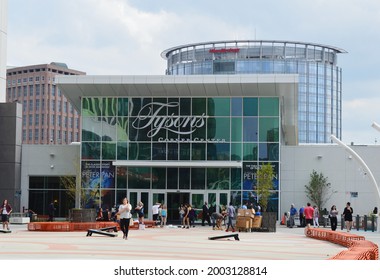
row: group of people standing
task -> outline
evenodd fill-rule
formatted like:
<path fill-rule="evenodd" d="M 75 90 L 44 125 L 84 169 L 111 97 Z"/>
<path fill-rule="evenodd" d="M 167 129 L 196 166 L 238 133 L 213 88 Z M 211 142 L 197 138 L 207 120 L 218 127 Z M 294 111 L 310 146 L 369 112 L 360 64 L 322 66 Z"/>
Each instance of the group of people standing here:
<path fill-rule="evenodd" d="M 213 229 L 218 228 L 220 228 L 221 221 L 225 219 L 227 217 L 228 219 L 226 232 L 228 232 L 230 227 L 231 227 L 232 232 L 235 232 L 235 229 L 233 225 L 233 221 L 236 217 L 236 211 L 231 201 L 227 209 L 223 209 L 220 213 L 216 212 L 216 208 L 214 207 L 208 207 L 207 202 L 205 202 L 202 208 L 202 226 L 205 226 L 205 222 L 207 221 L 208 225 L 211 226 L 211 221 L 212 219 L 212 223 Z"/>
<path fill-rule="evenodd" d="M 302 227 L 309 227 L 312 225 L 315 227 L 319 227 L 319 216 L 320 214 L 317 206 L 312 207 L 310 203 L 307 203 L 307 207 L 301 207 L 299 211 L 300 225 Z M 353 218 L 353 209 L 350 202 L 347 202 L 342 214 L 342 217 L 344 221 L 347 232 L 350 232 L 352 228 Z M 333 205 L 328 213 L 328 216 L 330 220 L 331 229 L 334 231 L 337 229 L 339 210 L 338 212 L 336 205 Z M 294 204 L 291 204 L 289 215 L 289 227 L 293 227 L 295 224 L 294 220 L 298 213 L 296 208 Z M 377 215 L 377 207 L 375 207 L 374 211 Z"/>

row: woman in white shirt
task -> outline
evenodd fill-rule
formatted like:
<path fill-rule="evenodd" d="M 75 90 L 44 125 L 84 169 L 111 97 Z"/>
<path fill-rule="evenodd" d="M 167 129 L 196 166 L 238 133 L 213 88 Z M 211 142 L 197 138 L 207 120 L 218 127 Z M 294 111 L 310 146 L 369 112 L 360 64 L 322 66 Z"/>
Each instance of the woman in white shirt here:
<path fill-rule="evenodd" d="M 128 236 L 129 226 L 130 220 L 132 217 L 131 212 L 130 212 L 132 207 L 127 198 L 124 198 L 122 203 L 119 207 L 119 209 L 116 215 L 120 215 L 120 226 L 123 233 L 123 239 L 127 240 Z"/>

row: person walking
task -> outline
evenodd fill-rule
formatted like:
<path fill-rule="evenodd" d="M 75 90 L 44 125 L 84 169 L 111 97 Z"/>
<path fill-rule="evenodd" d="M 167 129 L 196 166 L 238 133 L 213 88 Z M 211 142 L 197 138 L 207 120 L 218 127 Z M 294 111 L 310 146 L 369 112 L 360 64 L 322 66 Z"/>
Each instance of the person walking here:
<path fill-rule="evenodd" d="M 301 227 L 305 227 L 305 221 L 304 208 L 306 207 L 302 206 L 299 210 L 300 226 Z"/>
<path fill-rule="evenodd" d="M 350 232 L 352 227 L 353 215 L 353 209 L 350 205 L 350 202 L 347 202 L 346 206 L 343 212 L 343 215 L 347 232 Z"/>
<path fill-rule="evenodd" d="M 159 216 L 159 213 L 161 206 L 162 205 L 158 202 L 152 206 L 152 215 L 153 221 L 157 224 Z"/>
<path fill-rule="evenodd" d="M 48 209 L 48 221 L 52 222 L 54 219 L 54 213 L 56 209 L 55 208 L 54 202 L 53 201 L 49 204 Z"/>
<path fill-rule="evenodd" d="M 337 227 L 337 222 L 338 210 L 337 210 L 335 205 L 334 204 L 331 208 L 331 209 L 329 213 L 330 222 L 332 231 L 335 231 Z"/>
<path fill-rule="evenodd" d="M 235 208 L 233 206 L 231 201 L 227 209 L 228 222 L 228 226 L 227 227 L 226 232 L 228 232 L 231 225 L 232 231 L 233 232 L 235 232 L 235 229 L 233 225 L 233 219 L 235 218 L 236 214 Z"/>
<path fill-rule="evenodd" d="M 314 228 L 317 227 L 319 227 L 319 211 L 317 206 L 315 204 L 313 208 L 314 208 L 313 220 L 313 224 Z"/>
<path fill-rule="evenodd" d="M 291 204 L 291 206 L 289 214 L 290 214 L 289 217 L 290 215 L 289 220 L 289 227 L 292 228 L 293 228 L 293 227 L 295 224 L 295 217 L 297 213 L 297 209 L 296 209 L 294 204 Z"/>
<path fill-rule="evenodd" d="M 313 222 L 314 213 L 314 209 L 308 201 L 307 206 L 304 210 L 306 226 L 308 228 L 310 228 L 310 226 Z"/>
<path fill-rule="evenodd" d="M 190 205 L 186 204 L 184 206 L 183 224 L 182 228 L 184 229 L 185 228 L 189 229 L 190 227 L 190 218 L 189 216 L 191 208 Z"/>
<path fill-rule="evenodd" d="M 163 204 L 161 208 L 161 227 L 162 227 L 166 226 L 167 218 L 167 208 L 165 204 Z"/>
<path fill-rule="evenodd" d="M 208 225 L 211 226 L 210 216 L 209 209 L 207 202 L 205 202 L 202 208 L 202 226 L 205 226 L 205 221 L 207 221 Z"/>
<path fill-rule="evenodd" d="M 123 233 L 123 239 L 127 240 L 128 239 L 128 235 L 129 229 L 130 219 L 132 218 L 131 211 L 132 207 L 127 198 L 123 198 L 122 204 L 120 205 L 117 213 L 116 214 L 116 215 L 120 215 L 120 227 Z"/>
<path fill-rule="evenodd" d="M 6 198 L 3 202 L 2 207 L 0 209 L 2 219 L 3 229 L 4 231 L 5 229 L 6 228 L 9 232 L 9 217 L 12 211 L 12 208 L 10 204 L 9 204 L 7 199 Z"/>

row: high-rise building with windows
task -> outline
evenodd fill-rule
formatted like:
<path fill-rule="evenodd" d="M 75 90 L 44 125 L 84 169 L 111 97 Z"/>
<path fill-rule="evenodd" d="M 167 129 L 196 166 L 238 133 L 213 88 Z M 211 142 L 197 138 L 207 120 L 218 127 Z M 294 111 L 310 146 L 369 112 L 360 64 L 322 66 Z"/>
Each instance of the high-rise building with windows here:
<path fill-rule="evenodd" d="M 167 60 L 166 75 L 196 75 L 249 74 L 298 74 L 299 83 L 298 96 L 298 135 L 299 143 L 331 143 L 330 135 L 333 134 L 340 138 L 342 137 L 342 70 L 337 64 L 337 55 L 346 52 L 342 49 L 326 45 L 310 43 L 289 41 L 257 40 L 239 40 L 235 41 L 219 41 L 191 44 L 174 47 L 166 50 L 162 53 L 162 57 Z"/>
<path fill-rule="evenodd" d="M 7 85 L 6 102 L 18 102 L 22 104 L 22 142 L 25 144 L 68 144 L 72 142 L 80 141 L 80 121 L 78 113 L 62 94 L 55 83 L 55 75 L 85 75 L 85 72 L 69 69 L 66 64 L 51 62 L 53 63 L 11 68 L 7 69 Z"/>

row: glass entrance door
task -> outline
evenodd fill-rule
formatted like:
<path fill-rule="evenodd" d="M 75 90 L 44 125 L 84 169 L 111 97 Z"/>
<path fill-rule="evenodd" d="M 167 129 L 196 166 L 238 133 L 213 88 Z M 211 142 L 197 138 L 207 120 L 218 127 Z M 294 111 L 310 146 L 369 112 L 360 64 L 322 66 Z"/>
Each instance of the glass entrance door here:
<path fill-rule="evenodd" d="M 214 208 L 216 212 L 220 212 L 221 210 L 222 209 L 227 207 L 228 205 L 229 200 L 228 197 L 228 191 L 211 191 L 213 192 L 208 192 L 208 196 L 207 194 L 208 199 L 208 203 L 210 207 L 214 207 Z"/>
<path fill-rule="evenodd" d="M 151 211 L 151 207 L 149 199 L 149 192 L 143 191 L 138 191 L 134 190 L 132 191 L 128 191 L 128 195 L 129 201 L 133 209 L 136 207 L 138 202 L 141 201 L 144 205 L 144 217 L 148 219 L 148 215 Z M 137 214 L 133 215 L 133 218 L 137 218 Z"/>

